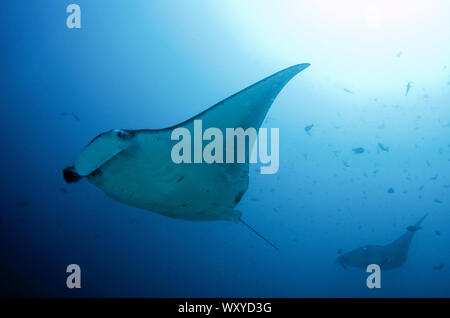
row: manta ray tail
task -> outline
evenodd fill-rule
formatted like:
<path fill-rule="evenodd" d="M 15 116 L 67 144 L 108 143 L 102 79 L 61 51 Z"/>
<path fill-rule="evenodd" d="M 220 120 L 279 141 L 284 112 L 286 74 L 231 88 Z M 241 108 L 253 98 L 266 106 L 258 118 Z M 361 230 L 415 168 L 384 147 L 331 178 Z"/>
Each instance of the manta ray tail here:
<path fill-rule="evenodd" d="M 412 232 L 416 232 L 416 231 L 421 229 L 422 227 L 420 225 L 428 215 L 428 213 L 426 214 L 420 219 L 419 220 L 416 224 L 412 226 L 408 226 L 407 229 L 408 231 Z"/>
<path fill-rule="evenodd" d="M 261 234 L 254 229 L 240 218 L 239 217 L 239 221 L 249 229 L 256 234 L 265 241 L 276 250 L 279 250 L 279 248 L 272 243 Z"/>
<path fill-rule="evenodd" d="M 415 225 L 415 226 L 419 226 L 424 220 L 428 215 L 428 213 L 424 215 Z"/>
<path fill-rule="evenodd" d="M 75 171 L 75 167 L 71 166 L 70 167 L 66 167 L 63 171 L 63 176 L 66 183 L 72 183 L 77 182 L 83 177 Z"/>

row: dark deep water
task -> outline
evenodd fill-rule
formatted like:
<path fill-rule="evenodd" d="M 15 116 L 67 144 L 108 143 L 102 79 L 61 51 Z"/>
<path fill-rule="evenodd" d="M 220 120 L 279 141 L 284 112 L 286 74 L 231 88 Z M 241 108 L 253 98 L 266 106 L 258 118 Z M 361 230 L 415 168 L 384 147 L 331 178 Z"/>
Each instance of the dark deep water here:
<path fill-rule="evenodd" d="M 66 7 L 71 1 L 5 1 L 0 12 L 2 49 L 0 55 L 0 101 L 1 183 L 0 212 L 0 296 L 30 296 L 263 297 L 450 297 L 450 246 L 450 87 L 449 4 L 444 1 L 419 2 L 351 1 L 336 12 L 331 5 L 281 1 L 76 1 L 82 9 L 82 28 L 78 30 L 66 28 Z M 279 70 L 299 62 L 312 65 L 293 79 L 276 99 L 263 126 L 280 128 L 280 170 L 274 175 L 259 175 L 257 164 L 250 167 L 250 185 L 239 206 L 247 221 L 281 248 L 276 252 L 242 225 L 225 222 L 191 222 L 173 219 L 115 202 L 87 181 L 66 185 L 60 173 L 89 141 L 101 132 L 116 128 L 161 128 L 177 124 L 247 86 Z M 387 244 L 400 236 L 425 213 L 430 213 L 412 240 L 406 265 L 390 271 L 382 271 L 382 289 L 367 289 L 365 271 L 333 264 L 340 248 L 344 253 L 367 244 Z M 82 289 L 69 291 L 66 286 L 66 266 L 73 263 L 81 265 Z"/>

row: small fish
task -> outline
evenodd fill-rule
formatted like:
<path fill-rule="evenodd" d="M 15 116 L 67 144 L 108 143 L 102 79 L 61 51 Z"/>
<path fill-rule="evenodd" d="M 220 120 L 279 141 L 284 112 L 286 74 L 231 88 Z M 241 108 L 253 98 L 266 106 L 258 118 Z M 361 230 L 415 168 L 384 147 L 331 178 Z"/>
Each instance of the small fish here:
<path fill-rule="evenodd" d="M 62 187 L 58 189 L 60 190 L 59 191 L 62 193 L 67 193 L 68 192 L 66 188 Z"/>
<path fill-rule="evenodd" d="M 407 230 L 411 232 L 415 232 L 423 228 L 419 226 L 409 226 L 408 225 Z"/>
<path fill-rule="evenodd" d="M 343 90 L 348 93 L 351 94 L 352 94 L 354 93 L 350 90 L 346 88 L 343 89 Z"/>
<path fill-rule="evenodd" d="M 362 154 L 365 150 L 365 149 L 361 147 L 356 147 L 358 148 L 353 148 L 352 151 L 356 154 Z"/>
<path fill-rule="evenodd" d="M 437 230 L 436 229 L 435 234 L 438 236 L 442 235 L 441 234 L 441 232 Z"/>
<path fill-rule="evenodd" d="M 437 266 L 436 266 L 431 267 L 435 270 L 441 270 L 444 266 L 444 264 L 440 264 Z"/>
<path fill-rule="evenodd" d="M 405 96 L 407 96 L 411 88 L 411 82 L 408 82 L 406 88 Z"/>
<path fill-rule="evenodd" d="M 134 218 L 130 218 L 129 220 L 129 224 L 132 225 L 137 224 L 137 220 Z"/>
<path fill-rule="evenodd" d="M 442 201 L 438 199 L 435 199 L 434 202 L 440 204 L 442 203 Z"/>
<path fill-rule="evenodd" d="M 395 192 L 395 191 L 392 187 L 388 189 L 387 192 L 391 194 Z"/>
<path fill-rule="evenodd" d="M 430 178 L 430 180 L 437 180 L 438 176 L 437 173 L 436 175 Z"/>
<path fill-rule="evenodd" d="M 379 148 L 383 151 L 388 152 L 389 152 L 389 147 L 382 145 L 384 144 L 378 143 Z"/>
<path fill-rule="evenodd" d="M 16 201 L 16 206 L 20 207 L 24 207 L 29 205 L 31 203 L 27 201 L 18 201 L 17 203 Z"/>
<path fill-rule="evenodd" d="M 62 111 L 61 116 L 68 116 L 73 118 L 77 121 L 80 121 L 79 117 L 74 113 L 67 112 L 63 112 Z"/>
<path fill-rule="evenodd" d="M 342 254 L 343 250 L 342 248 L 338 249 L 337 252 L 338 254 Z"/>
<path fill-rule="evenodd" d="M 347 163 L 349 162 L 343 161 L 344 166 L 346 167 L 350 167 L 351 166 Z"/>
<path fill-rule="evenodd" d="M 314 124 L 310 124 L 312 125 L 305 126 L 304 129 L 307 134 L 310 135 L 310 131 L 314 126 Z"/>

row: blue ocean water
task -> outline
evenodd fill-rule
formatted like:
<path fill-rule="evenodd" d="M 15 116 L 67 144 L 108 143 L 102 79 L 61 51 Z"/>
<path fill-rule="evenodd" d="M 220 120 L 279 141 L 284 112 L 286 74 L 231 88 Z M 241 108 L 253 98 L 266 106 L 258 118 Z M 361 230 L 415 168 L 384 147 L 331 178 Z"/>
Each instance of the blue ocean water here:
<path fill-rule="evenodd" d="M 81 8 L 82 29 L 67 29 L 66 24 L 68 1 L 7 1 L 0 12 L 2 48 L 0 55 L 0 129 L 1 139 L 0 292 L 1 296 L 246 297 L 450 297 L 449 201 L 450 127 L 450 5 L 445 1 L 351 1 L 338 5 L 333 1 L 310 2 L 286 1 L 75 1 Z M 294 78 L 282 91 L 270 109 L 264 127 L 280 129 L 280 169 L 275 175 L 260 175 L 257 164 L 250 167 L 250 186 L 238 207 L 246 221 L 281 248 L 277 252 L 241 224 L 227 222 L 193 222 L 178 220 L 117 203 L 87 181 L 66 185 L 61 170 L 72 163 L 82 148 L 98 134 L 111 129 L 163 128 L 182 122 L 221 100 L 275 72 L 298 63 L 311 63 L 310 67 Z M 406 265 L 383 273 L 380 290 L 366 287 L 367 272 L 334 264 L 340 248 L 344 252 L 369 244 L 386 244 L 397 238 L 427 212 L 428 216 L 412 240 Z M 79 264 L 82 272 L 82 289 L 66 288 L 67 264 Z"/>

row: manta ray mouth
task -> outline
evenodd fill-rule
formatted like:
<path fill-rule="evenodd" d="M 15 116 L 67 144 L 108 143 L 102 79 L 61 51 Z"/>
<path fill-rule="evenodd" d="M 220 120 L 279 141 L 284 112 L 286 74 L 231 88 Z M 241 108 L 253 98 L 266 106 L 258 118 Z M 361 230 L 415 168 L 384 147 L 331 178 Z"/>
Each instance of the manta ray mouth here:
<path fill-rule="evenodd" d="M 83 177 L 77 173 L 74 166 L 70 166 L 63 169 L 63 177 L 66 183 L 68 183 L 68 184 L 77 182 Z"/>

